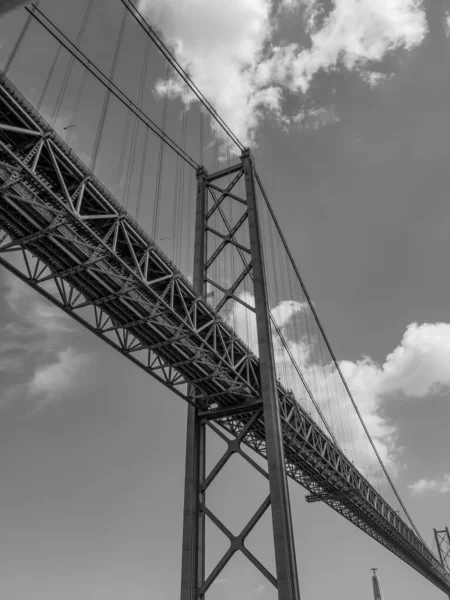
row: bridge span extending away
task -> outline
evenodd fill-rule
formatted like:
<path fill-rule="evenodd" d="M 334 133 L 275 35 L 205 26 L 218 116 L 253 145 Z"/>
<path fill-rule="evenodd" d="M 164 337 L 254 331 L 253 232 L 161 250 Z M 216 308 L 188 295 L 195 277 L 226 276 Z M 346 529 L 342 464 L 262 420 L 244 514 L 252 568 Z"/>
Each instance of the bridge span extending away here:
<path fill-rule="evenodd" d="M 259 359 L 207 302 L 198 296 L 187 279 L 102 185 L 3 74 L 0 83 L 0 263 L 72 317 L 185 400 L 201 406 L 201 418 L 220 434 L 222 428 L 234 436 L 234 442 L 228 442 L 228 456 L 237 451 L 252 461 L 240 448 L 243 443 L 262 456 L 266 455 L 265 425 L 261 399 Z M 402 559 L 446 593 L 450 595 L 450 576 L 425 544 L 357 469 L 330 436 L 298 403 L 292 393 L 278 383 L 278 390 L 286 474 L 310 491 L 307 501 L 323 501 Z M 243 173 L 243 162 L 238 162 L 224 172 L 206 176 L 206 183 L 217 183 L 223 175 Z M 215 569 L 220 571 L 235 551 L 242 548 L 248 529 Z M 246 550 L 248 558 L 276 585 L 275 578 Z M 217 573 L 213 572 L 203 585 L 202 593 L 206 592 Z M 253 527 L 268 505 L 266 501 L 249 527 Z M 214 477 L 214 469 L 205 482 L 205 490 Z M 233 536 L 218 523 L 227 536 Z"/>

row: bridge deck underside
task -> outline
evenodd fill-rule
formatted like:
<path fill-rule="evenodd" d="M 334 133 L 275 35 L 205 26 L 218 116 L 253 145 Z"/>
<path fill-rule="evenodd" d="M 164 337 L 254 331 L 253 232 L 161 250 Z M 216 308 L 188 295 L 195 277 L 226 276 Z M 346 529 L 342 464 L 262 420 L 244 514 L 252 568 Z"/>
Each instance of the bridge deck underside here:
<path fill-rule="evenodd" d="M 259 395 L 259 360 L 207 303 L 196 296 L 190 284 L 149 237 L 112 197 L 6 78 L 2 75 L 0 84 L 0 262 L 75 319 L 183 398 L 198 403 L 206 417 L 236 436 L 253 417 L 253 422 L 244 439 L 245 444 L 265 457 L 265 433 Z M 323 501 L 401 558 L 445 592 L 450 594 L 450 577 L 427 547 L 386 502 L 288 392 L 279 386 L 279 392 L 287 474 L 311 492 L 311 499 Z"/>

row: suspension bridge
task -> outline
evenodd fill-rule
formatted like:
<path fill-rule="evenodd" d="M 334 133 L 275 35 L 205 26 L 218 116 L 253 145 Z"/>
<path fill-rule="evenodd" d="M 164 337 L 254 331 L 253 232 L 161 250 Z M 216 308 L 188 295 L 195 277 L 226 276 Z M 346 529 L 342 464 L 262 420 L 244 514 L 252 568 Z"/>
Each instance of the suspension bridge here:
<path fill-rule="evenodd" d="M 438 558 L 425 543 L 408 514 L 344 378 L 284 238 L 250 151 L 240 142 L 131 0 L 87 0 L 76 3 L 41 0 L 8 18 L 0 78 L 0 263 L 58 307 L 184 400 L 188 411 L 181 588 L 181 600 L 203 599 L 235 553 L 240 552 L 276 587 L 279 600 L 300 599 L 289 491 L 288 477 L 308 490 L 307 501 L 325 503 L 416 570 L 446 594 L 450 596 L 450 573 L 441 550 Z M 238 454 L 267 479 L 267 498 L 236 537 L 208 506 L 208 488 L 232 456 Z M 267 510 L 271 510 L 276 570 L 273 574 L 246 548 L 245 540 Z M 208 573 L 206 567 L 205 520 L 211 520 L 229 540 L 228 550 Z M 210 472 L 206 471 L 206 429 L 226 441 L 227 450 Z M 439 536 L 442 544 L 449 542 L 447 529 Z"/>

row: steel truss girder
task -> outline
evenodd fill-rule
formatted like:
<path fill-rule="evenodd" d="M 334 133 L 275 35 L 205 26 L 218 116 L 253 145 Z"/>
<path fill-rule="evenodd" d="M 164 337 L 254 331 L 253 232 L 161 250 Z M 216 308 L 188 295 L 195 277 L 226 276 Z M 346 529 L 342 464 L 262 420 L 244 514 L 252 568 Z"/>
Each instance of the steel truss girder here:
<path fill-rule="evenodd" d="M 0 263 L 72 317 L 188 402 L 193 402 L 187 391 L 188 384 L 197 381 L 194 392 L 204 400 L 204 410 L 211 408 L 237 407 L 236 415 L 217 417 L 216 422 L 231 434 L 237 436 L 255 411 L 237 412 L 244 403 L 259 400 L 259 361 L 205 301 L 199 299 L 186 279 L 5 77 L 0 76 L 0 182 L 7 185 L 0 193 Z M 287 392 L 278 384 L 287 474 L 313 494 L 331 494 L 324 502 L 390 550 L 448 594 L 450 590 L 450 577 L 431 552 L 352 464 L 325 433 Z M 263 417 L 258 417 L 242 441 L 262 456 L 266 456 Z M 147 348 L 176 334 L 190 334 L 173 345 L 152 351 Z M 43 233 L 54 221 L 55 215 L 63 218 L 55 228 Z M 103 258 L 93 266 L 86 261 L 96 259 L 95 252 L 103 253 Z M 353 493 L 333 499 L 332 494 L 350 489 Z M 60 274 L 82 265 L 81 269 L 61 279 Z M 31 157 L 25 162 L 37 139 L 41 142 Z M 216 382 L 215 373 L 222 375 Z M 13 255 L 19 256 L 19 265 Z"/>
<path fill-rule="evenodd" d="M 163 368 L 165 383 L 199 380 L 204 382 L 204 392 L 214 394 L 231 391 L 241 396 L 242 401 L 258 397 L 258 383 L 249 364 L 257 364 L 256 358 L 207 304 L 197 298 L 188 282 L 155 245 L 98 183 L 82 164 L 73 157 L 55 136 L 46 131 L 43 122 L 33 122 L 15 99 L 10 96 L 3 112 L 14 124 L 1 124 L 0 155 L 5 159 L 0 170 L 0 180 L 4 181 L 2 196 L 2 226 L 12 237 L 2 244 L 2 254 L 20 250 L 34 255 L 50 267 L 37 278 L 30 272 L 23 274 L 36 288 L 51 278 L 59 290 L 63 290 L 62 279 L 79 292 L 68 295 L 78 300 L 78 306 L 62 298 L 63 309 L 70 311 L 90 306 L 100 306 L 114 324 L 121 352 L 129 352 L 130 346 L 123 343 L 124 338 L 132 338 L 132 348 L 151 352 L 158 347 L 158 369 Z M 128 321 L 136 324 L 125 333 L 123 327 Z M 149 319 L 153 311 L 159 314 L 153 321 Z M 153 363 L 149 353 L 146 369 Z M 34 144 L 29 151 L 30 138 Z M 103 333 L 97 326 L 96 334 Z M 54 218 L 55 207 L 59 214 Z"/>

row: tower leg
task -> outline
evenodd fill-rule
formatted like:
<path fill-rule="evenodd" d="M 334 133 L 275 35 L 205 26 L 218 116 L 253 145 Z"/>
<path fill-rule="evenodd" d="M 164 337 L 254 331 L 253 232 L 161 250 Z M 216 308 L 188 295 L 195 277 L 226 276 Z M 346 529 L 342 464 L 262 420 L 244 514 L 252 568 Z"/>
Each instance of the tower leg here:
<path fill-rule="evenodd" d="M 439 531 L 434 528 L 434 534 L 441 563 L 444 569 L 450 572 L 450 532 L 447 526 L 443 530 Z"/>
<path fill-rule="evenodd" d="M 205 573 L 205 515 L 200 506 L 200 495 L 205 476 L 205 461 L 206 427 L 204 422 L 199 417 L 199 407 L 188 405 L 186 455 L 182 557 L 181 600 L 198 600 L 198 591 L 204 583 Z M 205 296 L 204 271 L 206 245 L 205 224 L 206 202 L 206 173 L 203 168 L 197 172 L 197 192 L 194 267 L 193 285 L 197 295 Z M 191 389 L 191 394 L 195 399 L 195 390 Z"/>
<path fill-rule="evenodd" d="M 277 580 L 279 600 L 299 600 L 300 596 L 288 485 L 285 463 L 278 395 L 277 390 L 275 364 L 270 319 L 263 251 L 254 176 L 254 169 L 250 151 L 245 151 L 242 156 L 244 171 L 250 238 L 250 244 L 253 276 L 259 352 L 263 409 L 264 414 L 270 494 Z"/>
<path fill-rule="evenodd" d="M 253 417 L 246 416 L 247 422 L 235 440 L 224 439 L 228 448 L 206 479 L 205 474 L 206 421 L 211 414 L 198 404 L 188 408 L 183 536 L 181 600 L 204 600 L 207 591 L 234 554 L 239 550 L 277 588 L 278 600 L 300 600 L 292 521 L 281 424 L 265 269 L 252 158 L 247 150 L 242 156 L 241 165 L 235 165 L 210 176 L 202 169 L 197 172 L 197 199 L 194 272 L 194 290 L 205 299 L 207 270 L 220 253 L 216 250 L 206 261 L 206 232 L 211 230 L 208 220 L 216 208 L 220 212 L 220 203 L 227 194 L 236 199 L 230 192 L 241 177 L 245 177 L 245 199 L 239 200 L 248 209 L 235 226 L 226 225 L 230 235 L 222 243 L 222 248 L 228 243 L 235 243 L 234 234 L 248 219 L 251 264 L 245 263 L 242 277 L 252 270 L 260 365 L 259 398 L 252 398 L 257 405 Z M 239 535 L 235 536 L 214 514 L 206 504 L 205 496 L 208 486 L 233 453 L 238 453 L 269 480 L 269 495 Z M 245 546 L 245 540 L 270 505 L 272 510 L 272 522 L 276 577 L 271 574 Z M 205 515 L 230 539 L 230 546 L 205 580 Z M 268 474 L 240 448 L 255 420 L 261 418 L 261 412 L 264 419 L 265 431 L 265 454 L 268 465 Z M 236 173 L 234 179 L 223 190 L 214 183 L 218 179 Z M 207 194 L 211 193 L 215 208 L 207 211 Z M 223 438 L 221 431 L 209 419 L 208 426 Z M 192 386 L 190 394 L 195 404 L 196 390 Z M 214 199 L 214 188 L 223 195 L 218 199 Z M 230 289 L 233 294 L 239 284 L 235 282 Z"/>

